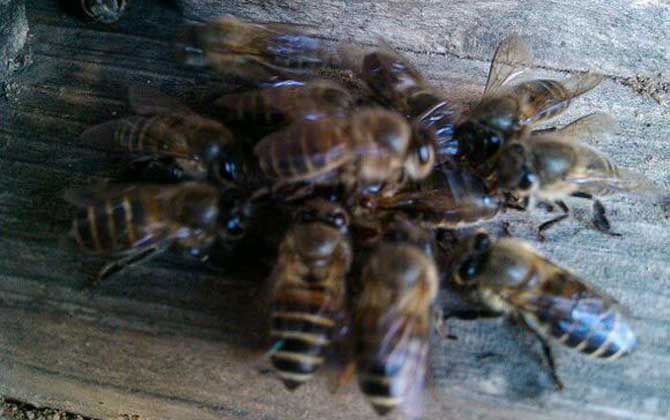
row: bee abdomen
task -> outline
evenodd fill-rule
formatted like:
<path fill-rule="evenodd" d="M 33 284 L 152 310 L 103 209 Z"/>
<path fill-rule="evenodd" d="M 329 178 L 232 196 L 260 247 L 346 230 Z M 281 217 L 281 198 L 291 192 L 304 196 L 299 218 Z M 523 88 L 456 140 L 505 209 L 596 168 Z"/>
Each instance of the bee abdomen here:
<path fill-rule="evenodd" d="M 330 343 L 330 339 L 335 323 L 328 313 L 323 313 L 320 309 L 320 305 L 313 305 L 307 306 L 303 304 L 298 308 L 292 308 L 285 304 L 279 304 L 272 315 L 272 336 L 280 342 L 278 349 L 271 356 L 272 365 L 277 369 L 279 378 L 280 377 L 288 389 L 294 389 L 312 378 L 315 373 L 324 361 L 323 351 Z"/>
<path fill-rule="evenodd" d="M 82 209 L 73 222 L 72 232 L 78 246 L 84 251 L 96 254 L 111 254 L 133 248 L 140 236 L 137 227 L 144 219 L 144 212 L 139 202 L 128 197 L 123 197 L 119 202 L 108 200 L 99 206 L 89 206 Z"/>
<path fill-rule="evenodd" d="M 611 310 L 602 314 L 593 314 L 581 320 L 573 320 L 571 324 L 567 322 L 553 322 L 548 331 L 559 343 L 594 357 L 606 359 L 616 359 L 633 351 L 636 346 L 636 339 L 629 325 L 618 312 Z"/>

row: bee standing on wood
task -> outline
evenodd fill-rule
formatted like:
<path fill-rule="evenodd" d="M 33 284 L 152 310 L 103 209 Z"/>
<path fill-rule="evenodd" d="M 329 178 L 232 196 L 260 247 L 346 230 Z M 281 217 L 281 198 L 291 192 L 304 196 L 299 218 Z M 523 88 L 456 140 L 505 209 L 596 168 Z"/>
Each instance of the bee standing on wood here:
<path fill-rule="evenodd" d="M 647 194 L 656 191 L 654 185 L 642 176 L 618 167 L 603 153 L 581 142 L 586 137 L 603 133 L 614 128 L 616 124 L 609 115 L 597 113 L 581 118 L 559 130 L 533 133 L 529 137 L 510 143 L 503 148 L 495 168 L 495 175 L 500 189 L 519 198 L 530 198 L 531 204 L 536 201 L 554 203 L 560 207 L 564 213 L 556 218 L 542 224 L 539 229 L 541 240 L 544 230 L 568 217 L 569 210 L 563 199 L 572 196 L 592 200 L 594 213 L 593 222 L 596 228 L 605 233 L 619 235 L 610 231 L 610 225 L 605 215 L 605 208 L 598 198 L 618 193 Z"/>
<path fill-rule="evenodd" d="M 563 385 L 557 374 L 551 349 L 547 340 L 552 340 L 593 357 L 612 360 L 631 353 L 636 345 L 636 339 L 625 317 L 623 310 L 614 299 L 588 285 L 575 275 L 549 261 L 528 245 L 518 240 L 506 238 L 493 242 L 487 233 L 480 232 L 467 240 L 454 268 L 452 284 L 469 298 L 476 307 L 470 310 L 446 311 L 444 316 L 466 319 L 485 317 L 511 316 L 538 338 L 541 343 L 553 378 L 560 389 Z"/>
<path fill-rule="evenodd" d="M 433 304 L 437 294 L 439 282 L 437 269 L 433 260 L 433 236 L 404 218 L 397 217 L 388 227 L 381 243 L 370 257 L 363 268 L 360 283 L 361 291 L 355 298 L 353 309 L 355 349 L 355 365 L 361 390 L 368 398 L 378 414 L 383 415 L 400 406 L 406 414 L 415 415 L 420 408 L 427 363 Z"/>
<path fill-rule="evenodd" d="M 375 193 L 387 186 L 395 187 L 405 178 L 416 180 L 424 178 L 432 171 L 433 160 L 411 147 L 411 127 L 400 114 L 380 108 L 366 108 L 359 110 L 348 119 L 330 118 L 297 121 L 289 126 L 266 137 L 257 144 L 254 151 L 259 161 L 260 167 L 269 179 L 276 179 L 278 185 L 302 182 L 315 185 L 344 185 L 348 190 L 366 193 Z"/>
<path fill-rule="evenodd" d="M 327 350 L 339 328 L 338 321 L 344 310 L 346 286 L 345 279 L 352 261 L 352 252 L 348 234 L 348 214 L 338 205 L 319 198 L 308 202 L 298 211 L 295 222 L 280 245 L 278 259 L 272 275 L 272 337 L 278 341 L 270 352 L 270 360 L 287 388 L 292 390 L 310 379 L 324 362 Z"/>
<path fill-rule="evenodd" d="M 219 192 L 208 184 L 192 183 L 183 183 L 175 185 L 131 185 L 111 184 L 89 190 L 69 191 L 65 198 L 81 210 L 73 221 L 71 234 L 78 248 L 90 254 L 120 257 L 105 266 L 98 275 L 97 280 L 102 280 L 126 267 L 144 260 L 175 245 L 187 250 L 193 256 L 202 256 L 215 239 L 219 231 Z"/>
<path fill-rule="evenodd" d="M 477 169 L 484 175 L 489 175 L 502 147 L 509 141 L 524 137 L 533 125 L 558 115 L 568 107 L 573 99 L 589 91 L 598 85 L 603 79 L 602 75 L 591 73 L 582 74 L 560 81 L 544 79 L 531 80 L 512 85 L 509 84 L 531 64 L 532 56 L 529 47 L 517 36 L 510 36 L 499 43 L 493 58 L 483 97 L 480 101 L 455 128 L 453 144 L 441 150 L 450 154 L 449 159 L 454 161 L 463 163 Z"/>

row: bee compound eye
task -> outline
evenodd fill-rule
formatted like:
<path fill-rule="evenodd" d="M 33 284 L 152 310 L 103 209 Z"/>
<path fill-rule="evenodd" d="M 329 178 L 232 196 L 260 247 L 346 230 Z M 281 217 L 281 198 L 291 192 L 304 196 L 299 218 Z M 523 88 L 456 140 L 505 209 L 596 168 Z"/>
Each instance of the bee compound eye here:
<path fill-rule="evenodd" d="M 479 274 L 481 269 L 481 264 L 477 258 L 468 258 L 462 262 L 458 270 L 457 275 L 457 283 L 466 286 L 470 286 L 474 285 Z"/>
<path fill-rule="evenodd" d="M 332 215 L 331 215 L 330 219 L 334 226 L 341 228 L 347 225 L 347 217 L 345 213 L 337 211 Z"/>
<path fill-rule="evenodd" d="M 422 145 L 418 148 L 417 153 L 418 159 L 421 164 L 424 165 L 431 163 L 433 159 L 433 153 L 434 155 L 433 148 L 429 145 Z"/>
<path fill-rule="evenodd" d="M 523 191 L 527 191 L 531 189 L 536 182 L 538 178 L 526 167 L 524 167 L 523 172 L 520 178 L 518 187 Z"/>
<path fill-rule="evenodd" d="M 489 250 L 491 246 L 491 242 L 490 238 L 488 234 L 484 232 L 478 232 L 475 236 L 473 243 L 473 247 L 475 251 L 480 252 L 485 252 Z"/>

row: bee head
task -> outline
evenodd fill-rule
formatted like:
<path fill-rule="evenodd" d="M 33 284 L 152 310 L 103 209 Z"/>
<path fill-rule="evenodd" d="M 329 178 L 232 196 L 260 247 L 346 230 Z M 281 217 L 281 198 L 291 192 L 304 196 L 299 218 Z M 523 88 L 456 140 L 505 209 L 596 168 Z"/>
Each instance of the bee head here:
<path fill-rule="evenodd" d="M 349 224 L 349 217 L 346 211 L 340 206 L 335 203 L 322 199 L 315 199 L 309 201 L 298 210 L 295 215 L 295 222 L 298 224 L 324 223 L 339 231 L 345 232 L 348 228 Z"/>
<path fill-rule="evenodd" d="M 505 192 L 513 192 L 519 196 L 528 196 L 538 182 L 538 177 L 531 165 L 526 149 L 522 144 L 518 143 L 511 144 L 502 151 L 497 164 L 497 172 L 499 185 Z"/>
<path fill-rule="evenodd" d="M 428 176 L 432 170 L 436 160 L 436 140 L 434 132 L 432 130 L 422 127 L 418 121 L 413 126 L 413 131 L 412 144 L 406 161 L 404 167 L 409 178 L 413 180 L 419 180 Z"/>
<path fill-rule="evenodd" d="M 456 265 L 453 278 L 455 283 L 459 286 L 466 287 L 472 287 L 476 286 L 478 278 L 482 271 L 486 263 L 492 244 L 491 239 L 486 232 L 480 231 L 467 240 L 466 249 L 461 260 Z"/>

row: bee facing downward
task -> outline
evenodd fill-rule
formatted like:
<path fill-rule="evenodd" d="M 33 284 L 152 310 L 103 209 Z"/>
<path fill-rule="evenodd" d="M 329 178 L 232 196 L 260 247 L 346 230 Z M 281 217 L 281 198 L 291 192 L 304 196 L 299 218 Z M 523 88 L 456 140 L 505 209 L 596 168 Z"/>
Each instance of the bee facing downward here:
<path fill-rule="evenodd" d="M 445 316 L 467 319 L 508 315 L 518 321 L 536 336 L 540 341 L 553 378 L 560 389 L 564 387 L 557 374 L 554 361 L 548 339 L 596 358 L 614 360 L 631 353 L 636 346 L 636 339 L 624 315 L 624 311 L 614 299 L 588 285 L 577 276 L 549 261 L 528 245 L 518 240 L 506 238 L 493 242 L 486 233 L 480 232 L 468 239 L 453 273 L 453 285 L 465 294 L 475 306 L 472 310 L 445 312 Z"/>
<path fill-rule="evenodd" d="M 361 279 L 361 291 L 355 299 L 353 310 L 356 357 L 355 362 L 360 388 L 367 396 L 377 413 L 383 415 L 400 406 L 406 414 L 416 415 L 426 373 L 433 303 L 438 291 L 438 274 L 433 258 L 432 245 L 432 235 L 405 219 L 396 217 L 385 232 L 383 240 L 364 266 Z"/>
<path fill-rule="evenodd" d="M 351 264 L 352 252 L 348 236 L 348 216 L 340 206 L 321 199 L 315 199 L 307 203 L 297 212 L 295 224 L 289 231 L 280 246 L 278 260 L 272 275 L 272 337 L 278 341 L 270 352 L 270 360 L 287 388 L 294 389 L 310 379 L 324 362 L 325 353 L 338 327 L 337 317 L 343 314 L 345 299 L 345 278 Z"/>

